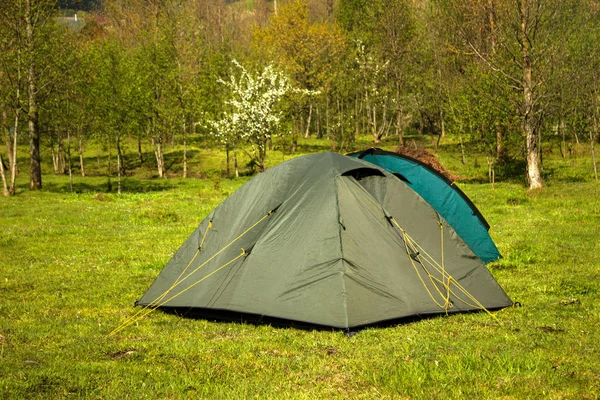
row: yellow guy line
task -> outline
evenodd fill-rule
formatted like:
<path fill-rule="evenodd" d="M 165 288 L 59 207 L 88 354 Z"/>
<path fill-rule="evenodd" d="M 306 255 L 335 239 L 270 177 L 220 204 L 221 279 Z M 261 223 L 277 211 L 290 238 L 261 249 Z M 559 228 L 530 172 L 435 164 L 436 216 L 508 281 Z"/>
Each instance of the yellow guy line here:
<path fill-rule="evenodd" d="M 221 266 L 178 293 L 161 302 L 154 307 L 148 310 L 144 313 L 136 318 L 130 320 L 111 332 L 108 336 L 111 336 L 123 330 L 154 311 L 168 302 L 174 299 L 193 287 L 205 280 L 214 274 L 228 266 L 236 261 L 245 255 L 246 253 L 244 249 L 241 249 L 242 251 L 238 256 Z"/>
<path fill-rule="evenodd" d="M 444 306 L 437 302 L 437 301 L 428 287 L 422 277 L 418 270 L 418 269 L 411 255 L 410 254 L 411 252 L 408 247 L 409 245 L 409 241 L 404 237 L 405 233 L 403 230 L 401 230 L 403 234 L 403 239 L 408 256 L 409 259 L 416 273 L 424 287 L 427 292 L 432 300 L 438 307 L 443 308 L 444 308 Z M 413 246 L 411 245 L 412 250 L 415 250 Z"/>
<path fill-rule="evenodd" d="M 127 319 L 122 325 L 125 325 L 142 313 L 147 309 L 155 306 L 155 304 L 159 302 L 172 290 L 184 280 L 180 280 L 181 276 L 185 273 L 190 266 L 197 257 L 201 250 L 209 229 L 212 227 L 212 221 L 209 221 L 208 227 L 204 234 L 198 249 L 190 261 L 182 271 L 178 277 L 167 291 L 155 299 L 138 311 L 132 316 Z M 121 324 L 111 334 L 120 328 Z"/>
<path fill-rule="evenodd" d="M 445 274 L 446 276 L 445 267 L 445 255 L 444 242 L 445 244 L 444 237 L 443 224 L 438 219 L 439 228 L 440 226 L 441 244 L 441 256 L 442 278 L 442 284 L 446 287 L 445 306 L 448 307 L 451 306 L 450 299 L 450 282 L 452 278 L 449 274 L 447 284 L 445 281 Z M 447 313 L 447 308 L 446 309 L 446 315 Z"/>
<path fill-rule="evenodd" d="M 208 225 L 206 230 L 195 254 L 192 259 L 182 271 L 174 282 L 169 289 L 160 296 L 151 302 L 148 306 L 152 306 L 153 304 L 158 302 L 164 298 L 167 294 L 183 281 L 181 278 L 201 251 L 208 232 L 212 227 L 212 221 L 209 221 Z"/>
<path fill-rule="evenodd" d="M 414 239 L 413 240 L 392 216 L 390 219 L 401 232 L 405 243 L 405 247 L 408 247 L 406 239 L 410 242 L 412 248 L 416 250 L 415 245 L 430 259 L 429 263 L 437 272 L 442 274 L 442 283 L 450 293 L 454 295 L 459 300 L 469 306 L 483 310 L 494 319 L 497 323 L 501 325 L 501 323 L 497 317 L 493 314 L 463 287 L 459 282 L 446 272 L 444 267 L 438 268 L 440 266 L 431 255 L 429 255 Z M 441 308 L 445 308 L 434 299 L 432 294 L 419 273 L 410 254 L 408 256 L 425 288 L 434 302 Z M 455 286 L 465 295 L 477 305 L 470 304 L 462 299 L 451 289 L 450 285 L 454 281 Z M 422 266 L 431 278 L 439 282 L 441 281 L 431 275 L 420 261 L 420 257 L 417 256 Z M 449 283 L 445 284 L 444 280 L 447 275 Z M 434 285 L 439 293 L 439 289 L 434 283 Z M 449 301 L 449 294 L 448 296 L 448 303 Z"/>
<path fill-rule="evenodd" d="M 409 235 L 405 233 L 408 239 L 412 242 L 414 247 L 416 245 L 421 252 L 426 255 L 429 259 L 425 258 L 424 260 L 433 268 L 439 273 L 442 274 L 442 278 L 447 275 L 448 277 L 448 287 L 447 287 L 454 296 L 463 303 L 471 307 L 475 308 L 479 308 L 484 310 L 489 313 L 489 311 L 474 297 L 455 279 L 444 271 L 440 269 L 440 266 L 434 258 L 430 255 L 415 241 Z M 476 304 L 472 304 L 468 302 L 459 296 L 453 291 L 451 290 L 450 285 L 452 281 L 456 284 L 454 285 L 469 298 L 473 300 Z M 430 274 L 430 279 L 434 279 L 444 285 L 445 283 L 434 277 Z M 419 260 L 424 269 L 429 273 L 419 257 Z M 494 315 L 490 314 L 492 317 L 500 323 Z"/>
<path fill-rule="evenodd" d="M 199 270 L 228 248 L 238 240 L 254 228 L 271 215 L 274 211 L 274 208 L 266 214 L 220 250 L 184 277 L 182 279 L 181 277 L 196 258 L 200 251 L 208 230 L 206 231 L 198 250 L 192 259 L 171 287 L 167 291 L 129 318 L 119 326 L 112 331 L 109 335 L 110 336 L 114 335 L 118 331 L 122 330 L 121 326 L 129 326 L 131 321 L 135 321 L 139 320 L 138 315 L 142 314 L 147 309 L 151 307 L 161 307 L 155 303 L 160 301 L 172 290 L 193 274 Z M 212 227 L 212 221 L 209 225 L 209 228 Z"/>
<path fill-rule="evenodd" d="M 427 257 L 423 260 L 420 256 L 417 256 L 422 267 L 428 273 L 430 280 L 440 282 L 448 291 L 450 288 L 449 286 L 453 280 L 457 285 L 460 285 L 452 276 L 445 271 L 444 258 L 444 248 L 443 235 L 442 238 L 442 266 L 436 260 L 399 226 L 397 222 L 394 220 L 395 225 L 403 232 L 404 240 L 408 239 L 416 253 L 422 253 Z M 423 263 L 423 261 L 427 262 L 432 267 L 439 273 L 442 275 L 442 281 L 430 274 L 429 272 Z M 480 307 L 478 306 L 472 305 L 459 298 L 462 301 L 466 304 L 475 308 Z M 441 297 L 445 297 L 437 287 L 435 284 L 436 288 Z M 447 282 L 445 281 L 446 277 L 449 278 Z M 448 300 L 449 302 L 449 296 L 447 293 Z"/>

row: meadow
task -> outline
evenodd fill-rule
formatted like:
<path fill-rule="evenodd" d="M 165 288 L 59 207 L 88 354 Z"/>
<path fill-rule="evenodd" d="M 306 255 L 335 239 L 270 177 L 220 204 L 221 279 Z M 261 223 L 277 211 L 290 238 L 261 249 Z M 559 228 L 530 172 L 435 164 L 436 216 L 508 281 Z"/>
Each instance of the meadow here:
<path fill-rule="evenodd" d="M 298 329 L 184 318 L 160 312 L 153 313 L 114 336 L 107 335 L 135 312 L 134 305 L 175 251 L 213 208 L 251 177 L 229 178 L 221 177 L 223 155 L 198 149 L 189 168 L 205 171 L 200 178 L 144 179 L 142 171 L 124 178 L 122 195 L 107 191 L 107 178 L 92 172 L 87 177 L 74 176 L 75 193 L 69 193 L 69 176 L 44 175 L 44 191 L 28 192 L 26 171 L 19 176 L 17 196 L 0 199 L 0 399 L 94 398 L 113 399 L 251 398 L 408 398 L 595 399 L 600 397 L 600 244 L 600 186 L 593 181 L 589 156 L 562 158 L 555 154 L 545 158 L 546 188 L 529 193 L 519 177 L 487 184 L 485 157 L 470 156 L 466 166 L 459 162 L 459 153 L 450 145 L 440 147 L 439 160 L 464 180 L 459 184 L 491 223 L 491 234 L 504 257 L 487 267 L 518 306 L 495 312 L 500 324 L 484 312 L 431 318 L 383 328 L 367 328 L 350 337 L 341 331 Z M 286 157 L 274 152 L 269 159 L 272 166 Z M 327 149 L 319 141 L 304 152 Z"/>

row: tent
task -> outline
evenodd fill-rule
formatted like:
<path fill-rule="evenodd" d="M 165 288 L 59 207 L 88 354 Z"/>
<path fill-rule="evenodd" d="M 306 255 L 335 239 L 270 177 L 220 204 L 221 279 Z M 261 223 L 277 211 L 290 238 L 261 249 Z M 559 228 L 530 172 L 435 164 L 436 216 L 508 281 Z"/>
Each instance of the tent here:
<path fill-rule="evenodd" d="M 353 328 L 406 317 L 500 308 L 512 305 L 511 301 L 481 261 L 447 222 L 418 194 L 405 183 L 383 169 L 361 160 L 334 153 L 322 153 L 295 158 L 271 168 L 250 180 L 212 211 L 175 254 L 137 304 L 150 308 L 170 310 L 186 310 L 196 315 L 227 316 L 236 313 L 337 328 Z"/>
<path fill-rule="evenodd" d="M 424 163 L 408 156 L 386 151 L 377 148 L 373 148 L 365 151 L 348 154 L 349 156 L 358 158 L 376 165 L 395 175 L 402 180 L 422 197 L 446 220 L 480 259 L 486 264 L 501 257 L 499 252 L 488 232 L 490 227 L 486 220 L 477 208 L 455 183 L 451 181 L 442 174 Z"/>

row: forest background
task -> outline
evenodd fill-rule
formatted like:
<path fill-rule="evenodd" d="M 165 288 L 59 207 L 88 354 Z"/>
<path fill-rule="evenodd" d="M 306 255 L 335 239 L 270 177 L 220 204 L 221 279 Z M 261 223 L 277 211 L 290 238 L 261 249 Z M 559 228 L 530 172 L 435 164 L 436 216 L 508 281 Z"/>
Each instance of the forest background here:
<path fill-rule="evenodd" d="M 55 174 L 102 174 L 119 178 L 123 177 L 151 168 L 156 172 L 144 176 L 207 176 L 199 162 L 191 169 L 187 162 L 200 149 L 222 149 L 226 159 L 224 175 L 264 170 L 269 152 L 274 149 L 284 156 L 295 153 L 300 142 L 311 137 L 326 140 L 332 150 L 344 152 L 394 138 L 397 145 L 416 145 L 406 137 L 426 138 L 434 149 L 447 136 L 465 161 L 465 153 L 483 154 L 494 180 L 518 176 L 531 190 L 544 186 L 544 152 L 567 156 L 582 152 L 592 156 L 592 169 L 597 176 L 594 145 L 598 139 L 598 121 L 600 117 L 599 64 L 600 5 L 594 0 L 484 0 L 463 1 L 416 0 L 238 1 L 112 0 L 96 1 L 10 0 L 0 4 L 0 118 L 3 147 L 1 172 L 5 195 L 14 194 L 16 176 L 29 168 L 29 188 L 42 189 L 42 154 Z M 97 168 L 86 166 L 86 156 L 93 152 L 97 153 Z M 29 167 L 18 160 L 27 144 Z M 271 100 L 260 108 L 253 105 L 267 97 Z M 165 153 L 171 153 L 170 162 L 165 164 Z"/>

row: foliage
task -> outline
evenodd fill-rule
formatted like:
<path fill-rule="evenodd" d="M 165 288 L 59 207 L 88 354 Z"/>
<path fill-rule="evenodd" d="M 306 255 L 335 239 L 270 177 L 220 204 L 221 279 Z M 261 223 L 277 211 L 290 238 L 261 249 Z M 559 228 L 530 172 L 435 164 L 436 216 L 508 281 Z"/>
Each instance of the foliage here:
<path fill-rule="evenodd" d="M 465 153 L 483 151 L 499 162 L 511 160 L 511 167 L 536 154 L 543 170 L 543 151 L 560 141 L 563 157 L 578 151 L 583 138 L 596 137 L 594 123 L 597 113 L 598 29 L 600 12 L 596 3 L 589 0 L 512 2 L 508 0 L 467 1 L 351 0 L 330 1 L 296 0 L 274 3 L 176 0 L 130 1 L 104 0 L 97 9 L 78 13 L 82 30 L 72 30 L 69 24 L 53 25 L 51 0 L 37 0 L 32 3 L 46 14 L 36 34 L 34 52 L 30 54 L 24 38 L 24 0 L 14 0 L 0 4 L 0 46 L 4 55 L 0 63 L 0 113 L 8 115 L 3 121 L 14 121 L 16 109 L 27 111 L 27 65 L 44 66 L 36 71 L 41 146 L 55 151 L 55 156 L 64 159 L 66 131 L 75 132 L 80 146 L 103 137 L 101 146 L 122 152 L 125 172 L 155 159 L 158 176 L 168 176 L 164 153 L 169 146 L 186 143 L 177 163 L 187 164 L 187 143 L 198 135 L 205 146 L 220 146 L 222 141 L 212 136 L 209 121 L 216 121 L 230 111 L 228 87 L 218 82 L 228 79 L 233 58 L 252 71 L 262 71 L 269 64 L 285 75 L 290 85 L 300 90 L 288 92 L 278 106 L 279 122 L 266 143 L 292 153 L 312 135 L 329 140 L 331 150 L 345 151 L 360 144 L 371 145 L 393 139 L 404 145 L 407 134 L 429 135 L 433 147 L 448 137 L 461 136 Z M 232 139 L 240 152 L 255 151 L 257 165 L 267 154 L 257 137 L 252 151 L 246 141 Z M 123 154 L 133 150 L 117 146 L 125 136 L 137 139 L 138 162 L 130 161 Z M 145 157 L 141 149 L 152 142 L 152 157 Z M 525 65 L 531 65 L 531 80 L 523 78 Z M 524 100 L 523 83 L 527 83 L 530 102 Z M 22 112 L 20 131 L 28 127 Z M 106 175 L 113 176 L 115 169 L 106 165 Z M 521 16 L 527 31 L 519 32 Z"/>
<path fill-rule="evenodd" d="M 281 112 L 276 109 L 283 96 L 289 93 L 292 89 L 285 75 L 275 70 L 273 66 L 268 64 L 259 75 L 254 76 L 250 73 L 238 62 L 234 60 L 234 64 L 239 71 L 239 76 L 232 74 L 229 81 L 220 81 L 230 89 L 231 97 L 226 102 L 231 111 L 225 113 L 219 121 L 210 121 L 218 138 L 225 143 L 229 143 L 236 147 L 240 141 L 248 142 L 254 150 L 255 160 L 261 172 L 264 168 L 268 141 L 278 132 L 281 122 Z"/>

